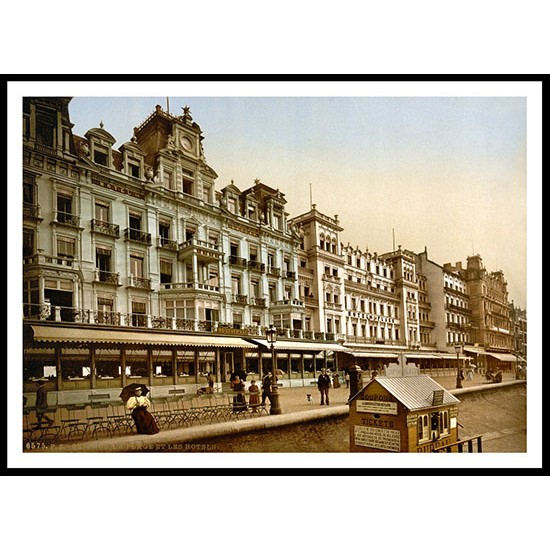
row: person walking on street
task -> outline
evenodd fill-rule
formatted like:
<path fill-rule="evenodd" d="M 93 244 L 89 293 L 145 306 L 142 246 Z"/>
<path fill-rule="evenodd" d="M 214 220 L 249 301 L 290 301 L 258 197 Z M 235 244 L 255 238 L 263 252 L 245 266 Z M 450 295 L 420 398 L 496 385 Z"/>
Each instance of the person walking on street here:
<path fill-rule="evenodd" d="M 321 372 L 318 378 L 317 384 L 320 393 L 321 405 L 324 405 L 326 400 L 326 405 L 329 405 L 329 389 L 331 386 L 331 380 L 330 376 L 326 373 L 326 369 L 322 367 Z"/>
<path fill-rule="evenodd" d="M 269 371 L 264 377 L 262 380 L 262 386 L 261 405 L 265 405 L 266 401 L 266 397 L 267 399 L 268 397 L 271 404 L 271 374 Z"/>
<path fill-rule="evenodd" d="M 50 419 L 46 414 L 48 408 L 47 399 L 47 393 L 46 380 L 40 379 L 38 382 L 38 387 L 36 393 L 36 401 L 35 405 L 37 420 L 37 427 L 40 428 L 42 424 L 44 418 L 49 425 L 54 424 L 54 420 Z"/>

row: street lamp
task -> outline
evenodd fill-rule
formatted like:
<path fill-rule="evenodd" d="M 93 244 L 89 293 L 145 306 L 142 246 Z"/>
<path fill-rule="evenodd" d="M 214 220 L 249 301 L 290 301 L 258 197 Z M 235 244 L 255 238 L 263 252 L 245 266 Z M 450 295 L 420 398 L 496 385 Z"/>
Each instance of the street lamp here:
<path fill-rule="evenodd" d="M 459 356 L 461 349 L 462 349 L 460 344 L 456 344 L 458 345 L 455 345 L 455 350 L 457 354 L 457 368 L 456 385 L 456 389 L 459 389 L 463 387 L 462 384 L 462 380 L 460 374 L 460 360 Z"/>
<path fill-rule="evenodd" d="M 277 379 L 277 369 L 275 351 L 274 345 L 277 338 L 277 329 L 272 325 L 265 330 L 267 340 L 271 347 L 272 369 L 271 391 L 270 398 L 270 414 L 273 415 L 282 413 L 279 397 Z"/>

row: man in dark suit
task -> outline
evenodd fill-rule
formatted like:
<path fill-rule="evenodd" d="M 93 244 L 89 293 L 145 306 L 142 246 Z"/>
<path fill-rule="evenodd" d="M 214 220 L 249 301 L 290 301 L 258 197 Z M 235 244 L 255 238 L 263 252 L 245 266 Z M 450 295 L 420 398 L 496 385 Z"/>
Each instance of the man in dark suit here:
<path fill-rule="evenodd" d="M 322 367 L 321 372 L 318 378 L 317 384 L 321 395 L 321 405 L 324 405 L 326 399 L 326 405 L 329 405 L 329 389 L 331 386 L 331 381 L 330 376 L 326 373 L 326 369 Z"/>
<path fill-rule="evenodd" d="M 47 396 L 48 390 L 47 392 L 46 381 L 41 378 L 38 382 L 38 387 L 36 393 L 36 401 L 35 405 L 37 420 L 38 427 L 41 427 L 44 419 L 50 426 L 54 421 L 47 416 L 46 413 L 48 409 Z"/>
<path fill-rule="evenodd" d="M 268 372 L 264 377 L 262 380 L 262 390 L 261 401 L 262 405 L 265 405 L 266 399 L 268 397 L 271 404 L 271 387 L 272 383 L 271 382 L 272 378 L 270 372 Z"/>

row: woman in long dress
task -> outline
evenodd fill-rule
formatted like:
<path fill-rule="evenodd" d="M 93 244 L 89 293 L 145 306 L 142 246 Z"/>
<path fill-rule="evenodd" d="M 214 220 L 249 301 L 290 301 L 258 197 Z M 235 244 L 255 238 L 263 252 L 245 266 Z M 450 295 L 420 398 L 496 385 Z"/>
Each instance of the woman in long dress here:
<path fill-rule="evenodd" d="M 260 390 L 258 386 L 255 381 L 256 380 L 251 380 L 251 383 L 249 387 L 249 406 L 253 407 L 252 408 L 252 409 L 256 409 L 260 403 Z"/>
<path fill-rule="evenodd" d="M 234 379 L 232 383 L 232 388 L 234 392 L 238 392 L 233 398 L 233 412 L 242 412 L 247 410 L 246 399 L 244 394 L 245 390 L 245 386 L 243 382 L 238 375 Z"/>
<path fill-rule="evenodd" d="M 151 435 L 159 432 L 158 426 L 154 418 L 147 409 L 151 406 L 151 403 L 147 397 L 142 395 L 142 389 L 140 387 L 135 390 L 135 395 L 129 398 L 126 404 L 126 408 L 130 411 L 133 419 L 135 423 L 138 434 L 146 434 Z"/>

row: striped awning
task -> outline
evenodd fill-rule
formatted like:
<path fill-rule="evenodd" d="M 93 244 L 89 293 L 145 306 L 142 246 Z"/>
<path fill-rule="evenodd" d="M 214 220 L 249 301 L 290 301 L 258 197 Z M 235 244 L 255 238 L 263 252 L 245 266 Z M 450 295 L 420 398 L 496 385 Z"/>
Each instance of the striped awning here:
<path fill-rule="evenodd" d="M 475 346 L 464 346 L 464 351 L 480 355 L 486 355 L 487 353 L 484 348 L 482 348 Z"/>
<path fill-rule="evenodd" d="M 317 342 L 302 340 L 293 341 L 277 340 L 274 345 L 275 350 L 298 351 L 307 351 L 314 352 L 327 351 L 347 353 L 352 353 L 352 351 L 345 347 L 335 343 L 321 342 Z M 261 339 L 250 339 L 252 347 L 262 346 L 270 349 L 271 345 L 267 340 Z"/>
<path fill-rule="evenodd" d="M 395 353 L 383 352 L 379 352 L 371 351 L 373 352 L 365 351 L 352 351 L 353 357 L 360 358 L 374 358 L 393 359 L 397 359 L 399 356 Z"/>
<path fill-rule="evenodd" d="M 68 327 L 33 325 L 32 329 L 34 341 L 40 343 L 60 343 L 70 345 L 93 344 L 140 345 L 161 347 L 166 346 L 197 347 L 206 348 L 210 347 L 231 348 L 247 348 L 252 349 L 257 347 L 241 338 L 228 336 L 169 333 L 165 332 L 118 330 L 111 328 L 90 328 L 80 327 L 76 328 Z"/>
<path fill-rule="evenodd" d="M 487 352 L 487 356 L 488 355 L 497 359 L 500 361 L 509 362 L 516 362 L 517 360 L 516 356 L 512 354 L 506 353 L 497 353 Z"/>
<path fill-rule="evenodd" d="M 405 355 L 407 359 L 438 359 L 447 358 L 447 356 L 443 357 L 441 355 L 431 354 L 407 354 L 409 353 L 405 354 Z"/>

